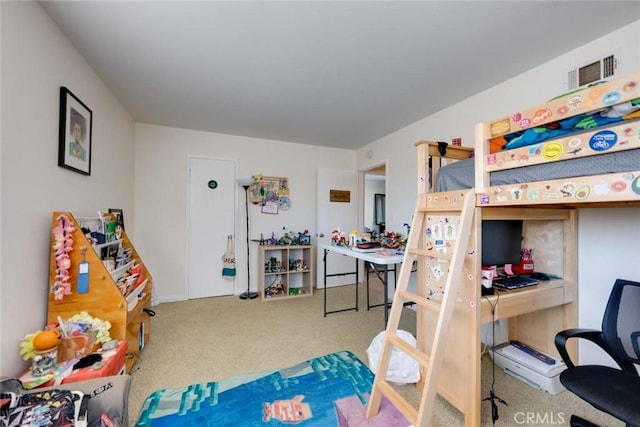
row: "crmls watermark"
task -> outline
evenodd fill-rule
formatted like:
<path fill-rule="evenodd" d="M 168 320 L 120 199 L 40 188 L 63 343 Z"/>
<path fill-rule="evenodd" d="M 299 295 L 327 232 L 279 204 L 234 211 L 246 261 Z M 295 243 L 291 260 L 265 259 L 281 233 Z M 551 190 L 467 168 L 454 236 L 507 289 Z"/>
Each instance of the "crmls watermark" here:
<path fill-rule="evenodd" d="M 538 426 L 547 425 L 565 425 L 565 414 L 561 412 L 557 413 L 551 412 L 518 412 L 514 414 L 514 420 L 516 424 L 521 425 L 534 425 Z"/>

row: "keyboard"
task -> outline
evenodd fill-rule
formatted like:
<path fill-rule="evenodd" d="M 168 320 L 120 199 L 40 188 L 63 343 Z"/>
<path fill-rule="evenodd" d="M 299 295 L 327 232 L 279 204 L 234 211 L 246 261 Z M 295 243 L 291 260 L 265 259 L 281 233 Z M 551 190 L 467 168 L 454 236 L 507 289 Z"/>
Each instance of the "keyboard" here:
<path fill-rule="evenodd" d="M 512 276 L 510 277 L 500 277 L 493 280 L 493 286 L 503 289 L 511 290 L 529 286 L 537 285 L 538 281 L 529 277 L 519 276 Z"/>

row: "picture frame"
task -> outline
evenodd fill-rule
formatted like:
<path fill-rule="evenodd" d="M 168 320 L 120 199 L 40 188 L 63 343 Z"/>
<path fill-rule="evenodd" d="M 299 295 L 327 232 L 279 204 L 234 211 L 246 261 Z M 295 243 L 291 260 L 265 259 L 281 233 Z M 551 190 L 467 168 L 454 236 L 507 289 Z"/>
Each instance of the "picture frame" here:
<path fill-rule="evenodd" d="M 59 146 L 58 151 L 58 166 L 62 167 L 87 176 L 91 175 L 92 137 L 92 110 L 90 109 L 66 87 L 62 86 L 60 90 Z"/>
<path fill-rule="evenodd" d="M 113 208 L 109 208 L 108 211 L 109 213 L 113 214 L 116 220 L 116 224 L 120 226 L 123 231 L 125 230 L 124 221 L 123 210 L 121 209 Z"/>

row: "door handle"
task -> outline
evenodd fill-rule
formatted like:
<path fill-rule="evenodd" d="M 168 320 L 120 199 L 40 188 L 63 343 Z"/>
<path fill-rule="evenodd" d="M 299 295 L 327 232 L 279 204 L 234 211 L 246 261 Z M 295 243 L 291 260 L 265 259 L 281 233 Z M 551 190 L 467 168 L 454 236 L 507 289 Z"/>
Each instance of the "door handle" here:
<path fill-rule="evenodd" d="M 317 234 L 317 236 L 321 238 L 325 237 L 324 233 L 321 233 Z"/>

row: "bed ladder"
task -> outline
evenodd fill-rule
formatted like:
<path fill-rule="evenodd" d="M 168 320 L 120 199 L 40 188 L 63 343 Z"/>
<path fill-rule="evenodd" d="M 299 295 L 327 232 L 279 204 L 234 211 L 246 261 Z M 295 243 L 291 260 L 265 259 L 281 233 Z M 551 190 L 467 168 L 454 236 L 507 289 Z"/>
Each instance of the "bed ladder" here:
<path fill-rule="evenodd" d="M 381 401 L 383 395 L 397 408 L 414 427 L 428 427 L 431 422 L 437 387 L 446 345 L 446 336 L 454 310 L 457 293 L 463 282 L 463 266 L 472 225 L 475 206 L 475 196 L 472 190 L 463 190 L 450 197 L 442 197 L 442 195 L 455 193 L 428 193 L 420 195 L 414 214 L 412 224 L 384 337 L 372 391 L 366 413 L 367 419 L 379 413 Z M 418 411 L 400 395 L 389 383 L 386 379 L 392 352 L 394 345 L 417 361 L 420 366 L 423 377 L 423 388 Z M 412 302 L 419 305 L 421 309 L 437 312 L 437 319 L 430 355 L 407 343 L 396 334 L 402 311 L 405 302 Z M 449 266 L 448 271 L 444 262 L 442 271 L 445 282 L 442 300 L 438 302 L 408 291 L 408 286 L 412 263 L 415 255 L 423 265 L 429 259 L 447 260 Z M 460 219 L 455 226 L 455 237 L 451 250 L 446 253 L 437 252 L 433 247 L 427 248 L 425 234 L 431 217 Z M 445 229 L 439 232 L 446 233 Z"/>

